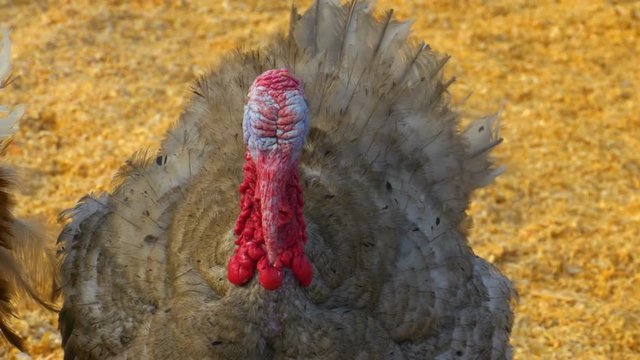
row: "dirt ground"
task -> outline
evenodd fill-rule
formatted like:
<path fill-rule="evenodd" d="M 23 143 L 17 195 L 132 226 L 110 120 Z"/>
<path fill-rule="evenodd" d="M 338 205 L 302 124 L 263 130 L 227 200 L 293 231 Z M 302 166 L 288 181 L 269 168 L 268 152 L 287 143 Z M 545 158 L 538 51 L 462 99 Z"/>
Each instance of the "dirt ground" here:
<path fill-rule="evenodd" d="M 476 115 L 502 110 L 504 142 L 496 156 L 509 170 L 492 185 L 476 194 L 470 210 L 475 225 L 469 240 L 478 254 L 491 260 L 514 281 L 520 296 L 512 339 L 517 359 L 640 359 L 640 197 L 640 3 L 636 1 L 493 0 L 415 1 L 379 0 L 378 9 L 393 7 L 400 18 L 415 18 L 414 35 L 428 42 L 436 50 L 453 56 L 446 71 L 458 79 L 452 88 L 453 98 L 466 115 Z M 43 217 L 57 230 L 56 216 L 86 193 L 108 190 L 115 170 L 137 149 L 157 146 L 161 134 L 175 121 L 188 97 L 190 83 L 218 61 L 220 55 L 236 47 L 253 48 L 267 42 L 269 33 L 286 31 L 291 1 L 0 1 L 0 22 L 12 29 L 14 73 L 20 76 L 11 89 L 1 92 L 1 104 L 26 104 L 27 110 L 13 144 L 2 161 L 16 167 L 22 176 L 17 215 Z M 27 339 L 33 359 L 62 359 L 55 314 L 25 309 L 19 327 Z M 0 358 L 30 358 L 0 344 Z M 303 9 L 310 1 L 298 2 Z"/>

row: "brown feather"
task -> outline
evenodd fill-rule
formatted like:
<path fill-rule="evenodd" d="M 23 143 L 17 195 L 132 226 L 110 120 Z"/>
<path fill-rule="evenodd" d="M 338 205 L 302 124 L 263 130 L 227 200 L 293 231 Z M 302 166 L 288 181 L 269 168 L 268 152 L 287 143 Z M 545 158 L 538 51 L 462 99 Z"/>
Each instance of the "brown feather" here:
<path fill-rule="evenodd" d="M 23 340 L 11 325 L 11 320 L 17 317 L 16 304 L 26 297 L 51 311 L 57 311 L 57 307 L 53 303 L 59 290 L 58 271 L 53 250 L 46 242 L 48 238 L 36 223 L 28 223 L 15 219 L 10 210 L 12 206 L 12 198 L 8 191 L 11 182 L 8 174 L 4 169 L 0 169 L 0 331 L 0 335 L 24 352 Z"/>
<path fill-rule="evenodd" d="M 24 350 L 23 340 L 17 332 L 11 327 L 10 322 L 16 315 L 16 310 L 13 304 L 13 298 L 15 295 L 15 289 L 13 284 L 8 280 L 11 269 L 2 269 L 0 280 L 0 335 L 7 341 L 21 350 Z M 0 249 L 0 263 L 5 264 L 7 260 L 3 259 L 5 253 L 11 250 L 11 238 L 10 229 L 11 223 L 15 220 L 10 211 L 12 204 L 11 198 L 8 192 L 10 181 L 6 170 L 0 167 Z"/>
<path fill-rule="evenodd" d="M 16 306 L 23 298 L 28 298 L 50 310 L 57 310 L 53 302 L 59 289 L 58 274 L 58 269 L 52 247 L 47 244 L 48 235 L 36 222 L 28 222 L 16 219 L 11 212 L 14 204 L 10 191 L 14 190 L 14 174 L 6 168 L 0 166 L 0 338 L 24 351 L 24 342 L 20 335 L 12 326 L 11 321 L 18 317 Z M 10 137 L 15 130 L 17 121 L 24 112 L 24 107 L 20 105 L 10 111 L 8 116 L 0 120 L 0 155 L 3 155 L 10 142 Z M 10 73 L 10 43 L 7 30 L 2 30 L 3 41 L 0 53 L 0 89 L 5 89 L 17 78 L 6 74 Z"/>

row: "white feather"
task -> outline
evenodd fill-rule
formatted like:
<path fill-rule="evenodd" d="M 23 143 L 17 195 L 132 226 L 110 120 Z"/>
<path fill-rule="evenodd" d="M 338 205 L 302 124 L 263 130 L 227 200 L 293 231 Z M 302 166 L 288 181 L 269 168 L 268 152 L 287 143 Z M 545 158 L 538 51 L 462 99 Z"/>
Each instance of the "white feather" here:
<path fill-rule="evenodd" d="M 17 105 L 14 109 L 10 109 L 4 105 L 0 105 L 0 112 L 8 112 L 9 114 L 5 117 L 0 119 L 0 139 L 2 139 L 13 135 L 18 128 L 18 121 L 24 113 L 25 109 L 24 105 Z M 11 68 L 11 42 L 9 37 L 9 33 L 7 29 L 2 29 L 2 48 L 0 51 L 0 84 L 4 84 L 6 77 L 9 73 Z M 2 89 L 2 85 L 0 85 L 0 89 Z"/>

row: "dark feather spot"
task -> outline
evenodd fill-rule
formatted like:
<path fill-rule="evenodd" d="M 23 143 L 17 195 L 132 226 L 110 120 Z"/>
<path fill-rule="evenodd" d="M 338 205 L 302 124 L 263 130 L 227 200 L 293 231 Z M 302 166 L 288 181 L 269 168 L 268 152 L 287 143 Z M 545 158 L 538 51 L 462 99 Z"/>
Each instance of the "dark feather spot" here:
<path fill-rule="evenodd" d="M 438 216 L 436 219 L 436 225 L 439 225 L 440 224 L 440 220 Z"/>
<path fill-rule="evenodd" d="M 480 126 L 480 129 L 479 127 L 478 132 L 480 132 L 484 131 L 484 126 Z"/>
<path fill-rule="evenodd" d="M 143 215 L 148 216 L 150 216 L 150 212 L 148 210 L 144 210 L 143 213 Z"/>
<path fill-rule="evenodd" d="M 455 352 L 456 356 L 462 356 L 463 354 L 464 353 L 460 350 L 459 350 Z"/>
<path fill-rule="evenodd" d="M 420 229 L 419 227 L 416 227 L 412 229 L 413 232 L 417 232 L 421 230 Z"/>
<path fill-rule="evenodd" d="M 391 183 L 387 181 L 386 183 L 386 187 L 387 191 L 391 192 L 392 191 L 392 187 Z"/>
<path fill-rule="evenodd" d="M 386 205 L 380 210 L 387 210 L 389 207 L 390 206 Z"/>
<path fill-rule="evenodd" d="M 149 243 L 155 243 L 158 239 L 157 237 L 149 234 L 150 235 L 145 236 L 144 238 L 144 242 Z"/>
<path fill-rule="evenodd" d="M 191 89 L 193 93 L 203 98 L 204 98 L 204 96 L 199 90 L 199 88 L 193 87 Z"/>
<path fill-rule="evenodd" d="M 216 346 L 218 346 L 222 344 L 222 341 L 216 340 L 214 341 L 213 342 L 212 340 L 211 345 L 215 347 Z"/>

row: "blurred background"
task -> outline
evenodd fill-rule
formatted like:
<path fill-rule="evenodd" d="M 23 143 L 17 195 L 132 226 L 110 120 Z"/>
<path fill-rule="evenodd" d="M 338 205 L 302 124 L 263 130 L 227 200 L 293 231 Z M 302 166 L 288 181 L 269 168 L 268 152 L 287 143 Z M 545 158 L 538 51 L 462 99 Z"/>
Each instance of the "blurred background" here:
<path fill-rule="evenodd" d="M 469 210 L 475 224 L 469 238 L 475 252 L 495 263 L 514 283 L 520 296 L 512 338 L 516 359 L 632 359 L 640 355 L 640 66 L 640 1 L 516 0 L 421 1 L 378 0 L 378 11 L 393 7 L 400 19 L 414 19 L 413 37 L 425 40 L 435 50 L 452 56 L 445 73 L 458 79 L 451 89 L 454 106 L 466 115 L 476 116 L 501 110 L 504 142 L 497 151 L 497 160 L 509 169 L 493 184 L 476 194 Z M 164 131 L 177 119 L 190 94 L 189 84 L 216 64 L 222 55 L 238 46 L 249 50 L 269 42 L 271 33 L 286 32 L 291 1 L 12 1 L 0 0 L 0 23 L 10 28 L 13 42 L 13 70 L 18 79 L 0 94 L 1 104 L 26 104 L 27 110 L 13 144 L 1 161 L 16 168 L 20 175 L 17 215 L 45 218 L 55 232 L 61 228 L 55 217 L 87 193 L 108 190 L 114 172 L 133 152 L 141 148 L 155 150 Z M 0 359 L 62 359 L 56 315 L 28 306 L 17 326 L 28 339 L 29 356 L 0 344 Z M 311 3 L 305 0 L 294 2 L 302 10 Z"/>

